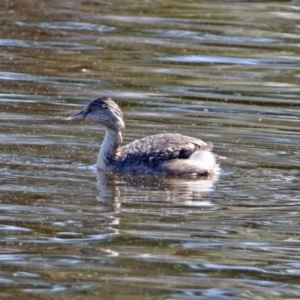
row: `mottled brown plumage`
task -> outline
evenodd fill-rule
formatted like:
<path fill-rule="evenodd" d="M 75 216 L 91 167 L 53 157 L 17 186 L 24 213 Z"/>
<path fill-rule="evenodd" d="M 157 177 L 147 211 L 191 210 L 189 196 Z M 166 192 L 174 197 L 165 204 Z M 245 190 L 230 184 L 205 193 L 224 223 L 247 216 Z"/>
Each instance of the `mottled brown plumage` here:
<path fill-rule="evenodd" d="M 199 139 L 178 134 L 167 133 L 149 136 L 132 142 L 122 147 L 120 145 L 122 141 L 125 126 L 122 113 L 118 105 L 111 99 L 106 97 L 102 97 L 91 101 L 82 111 L 71 116 L 70 119 L 79 119 L 83 118 L 106 126 L 106 134 L 100 149 L 97 164 L 98 168 L 106 170 L 153 174 L 177 175 L 208 176 L 219 173 L 219 168 L 215 161 L 214 155 L 210 152 L 212 148 L 212 143 L 206 143 Z"/>

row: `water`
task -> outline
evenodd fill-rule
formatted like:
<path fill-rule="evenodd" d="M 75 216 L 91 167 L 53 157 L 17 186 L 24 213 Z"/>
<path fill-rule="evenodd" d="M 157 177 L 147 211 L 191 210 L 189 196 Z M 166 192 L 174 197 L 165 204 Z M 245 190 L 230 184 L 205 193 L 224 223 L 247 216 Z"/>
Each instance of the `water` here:
<path fill-rule="evenodd" d="M 1 299 L 25 298 L 30 299 L 198 299 L 295 299 L 300 297 L 299 208 L 299 116 L 299 6 L 297 1 L 258 2 L 226 1 L 127 1 L 125 5 L 110 1 L 18 1 L 1 3 L 0 74 L 0 164 L 0 275 Z M 104 130 L 90 123 L 67 121 L 68 116 L 99 95 L 110 95 L 120 104 L 126 119 L 125 142 L 160 132 L 176 132 L 213 141 L 223 170 L 218 181 L 205 181 L 97 172 L 94 166 Z"/>

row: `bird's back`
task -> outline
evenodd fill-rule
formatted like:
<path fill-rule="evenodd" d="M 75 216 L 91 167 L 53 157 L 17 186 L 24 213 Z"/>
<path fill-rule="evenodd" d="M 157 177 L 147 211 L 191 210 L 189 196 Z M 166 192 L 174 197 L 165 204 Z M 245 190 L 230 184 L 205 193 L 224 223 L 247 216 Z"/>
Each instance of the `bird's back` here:
<path fill-rule="evenodd" d="M 193 173 L 195 175 L 207 174 L 207 168 L 201 167 L 199 159 L 196 157 L 198 152 L 200 155 L 207 153 L 212 156 L 214 161 L 214 156 L 210 151 L 212 148 L 212 144 L 204 142 L 202 140 L 178 134 L 173 134 L 168 133 L 164 134 L 161 134 L 149 136 L 132 142 L 118 149 L 117 151 L 115 160 L 113 164 L 113 169 L 142 173 L 155 174 L 167 174 L 176 175 L 189 174 Z"/>

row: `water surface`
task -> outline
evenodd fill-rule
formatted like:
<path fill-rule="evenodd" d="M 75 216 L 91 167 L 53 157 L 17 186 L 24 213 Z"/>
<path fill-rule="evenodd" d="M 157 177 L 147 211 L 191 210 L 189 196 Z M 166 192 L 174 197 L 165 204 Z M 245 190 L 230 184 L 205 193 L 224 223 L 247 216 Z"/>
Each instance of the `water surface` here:
<path fill-rule="evenodd" d="M 3 3 L 0 15 L 0 85 L 0 164 L 0 234 L 1 298 L 54 299 L 211 299 L 295 299 L 300 297 L 299 208 L 299 116 L 299 4 L 294 1 L 261 2 L 225 1 L 127 1 L 126 6 L 110 1 L 16 1 Z M 103 173 L 93 167 L 105 129 L 89 123 L 68 121 L 67 116 L 80 109 L 90 100 L 101 95 L 110 95 L 120 104 L 126 119 L 125 143 L 155 133 L 176 132 L 214 142 L 214 150 L 220 157 L 222 172 L 219 180 L 213 181 Z"/>

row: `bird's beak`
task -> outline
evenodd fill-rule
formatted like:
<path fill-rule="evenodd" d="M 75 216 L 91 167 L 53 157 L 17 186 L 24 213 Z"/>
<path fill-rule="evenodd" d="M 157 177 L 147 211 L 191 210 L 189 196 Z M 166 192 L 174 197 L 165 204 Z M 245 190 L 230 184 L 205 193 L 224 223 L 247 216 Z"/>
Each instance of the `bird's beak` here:
<path fill-rule="evenodd" d="M 74 114 L 68 117 L 68 120 L 73 120 L 84 119 L 86 115 L 84 112 L 85 111 L 81 111 L 79 112 Z"/>

